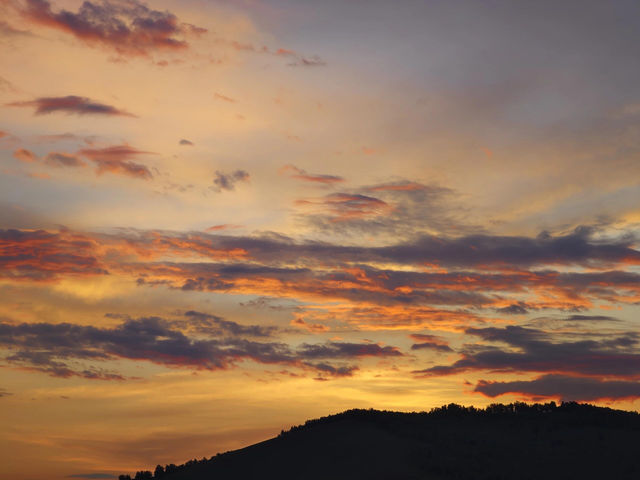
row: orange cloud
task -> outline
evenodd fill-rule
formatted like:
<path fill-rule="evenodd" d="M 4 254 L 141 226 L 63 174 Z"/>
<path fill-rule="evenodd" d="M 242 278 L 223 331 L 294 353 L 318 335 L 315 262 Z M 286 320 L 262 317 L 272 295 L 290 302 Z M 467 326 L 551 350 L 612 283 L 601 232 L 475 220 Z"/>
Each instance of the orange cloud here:
<path fill-rule="evenodd" d="M 83 156 L 94 162 L 97 166 L 96 173 L 100 175 L 107 172 L 124 175 L 147 180 L 151 180 L 153 176 L 147 166 L 143 164 L 131 161 L 131 159 L 142 155 L 153 154 L 153 152 L 142 151 L 128 145 L 118 145 L 102 148 L 97 148 L 83 149 L 79 151 L 79 155 Z"/>
<path fill-rule="evenodd" d="M 21 148 L 14 151 L 13 154 L 14 158 L 26 163 L 32 163 L 37 161 L 38 157 L 31 151 L 26 149 Z"/>
<path fill-rule="evenodd" d="M 218 225 L 215 225 L 207 228 L 206 231 L 212 232 L 225 230 L 242 228 L 242 226 L 241 225 L 229 224 L 222 224 Z"/>
<path fill-rule="evenodd" d="M 634 272 L 613 271 L 576 273 L 545 270 L 540 271 L 500 272 L 465 271 L 429 272 L 388 267 L 381 270 L 366 263 L 378 259 L 362 257 L 365 251 L 350 246 L 342 255 L 340 247 L 318 244 L 301 245 L 251 237 L 214 235 L 204 233 L 174 234 L 153 231 L 118 235 L 99 235 L 63 231 L 55 233 L 8 230 L 3 235 L 3 260 L 6 266 L 5 277 L 26 280 L 52 279 L 67 273 L 77 275 L 85 266 L 87 274 L 100 274 L 107 271 L 138 280 L 141 285 L 164 285 L 175 289 L 228 292 L 294 298 L 312 301 L 323 300 L 347 302 L 346 322 L 388 328 L 398 325 L 423 327 L 456 323 L 456 317 L 465 321 L 478 321 L 483 317 L 461 309 L 466 308 L 483 309 L 491 314 L 508 315 L 544 310 L 581 310 L 593 308 L 596 302 L 602 305 L 634 304 L 640 299 L 640 276 Z M 318 313 L 308 315 L 315 323 L 323 323 Z M 421 259 L 417 258 L 415 267 L 421 267 Z M 324 312 L 337 313 L 326 306 Z M 17 252 L 30 251 L 26 257 Z"/>
<path fill-rule="evenodd" d="M 301 318 L 299 317 L 294 319 L 290 323 L 291 325 L 305 330 L 311 333 L 320 333 L 327 332 L 331 329 L 327 326 L 322 324 L 311 324 L 306 322 Z"/>

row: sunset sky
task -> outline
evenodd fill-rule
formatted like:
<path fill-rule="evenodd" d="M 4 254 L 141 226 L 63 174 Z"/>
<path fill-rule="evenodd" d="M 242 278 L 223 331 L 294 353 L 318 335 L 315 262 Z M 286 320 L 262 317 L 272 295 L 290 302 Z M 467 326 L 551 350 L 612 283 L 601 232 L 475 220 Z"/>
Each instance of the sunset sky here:
<path fill-rule="evenodd" d="M 640 5 L 637 1 L 277 0 L 90 1 L 0 0 L 0 469 L 3 479 L 32 480 L 99 479 L 210 455 L 261 441 L 305 420 L 355 407 L 415 411 L 450 403 L 483 406 L 494 402 L 574 400 L 640 411 L 640 63 L 638 59 Z"/>

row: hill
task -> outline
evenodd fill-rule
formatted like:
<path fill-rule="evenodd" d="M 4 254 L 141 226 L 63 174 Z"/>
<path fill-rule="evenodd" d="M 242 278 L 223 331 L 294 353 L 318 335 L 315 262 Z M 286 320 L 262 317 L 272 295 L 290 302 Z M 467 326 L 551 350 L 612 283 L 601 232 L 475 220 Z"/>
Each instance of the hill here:
<path fill-rule="evenodd" d="M 451 404 L 428 412 L 410 413 L 369 410 L 352 410 L 310 421 L 282 433 L 277 437 L 242 449 L 217 455 L 208 459 L 190 461 L 183 465 L 158 466 L 154 473 L 142 471 L 134 475 L 136 480 L 299 479 L 353 479 L 434 480 L 463 479 L 475 480 L 578 479 L 640 479 L 640 414 L 570 402 L 558 405 L 552 402 L 547 404 L 498 404 L 482 409 Z M 121 475 L 119 480 L 129 480 L 129 475 Z"/>

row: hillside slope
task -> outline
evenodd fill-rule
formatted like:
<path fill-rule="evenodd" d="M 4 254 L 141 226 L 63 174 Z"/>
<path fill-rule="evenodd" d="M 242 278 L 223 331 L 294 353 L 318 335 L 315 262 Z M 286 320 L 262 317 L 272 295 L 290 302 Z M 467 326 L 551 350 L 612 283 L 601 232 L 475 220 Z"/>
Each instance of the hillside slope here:
<path fill-rule="evenodd" d="M 171 480 L 260 479 L 419 479 L 430 480 L 463 479 L 477 480 L 488 479 L 640 479 L 640 414 L 565 402 L 559 407 L 552 403 L 544 405 L 494 405 L 484 410 L 449 405 L 426 413 L 404 413 L 368 410 L 351 410 L 340 414 L 309 421 L 274 438 L 242 449 L 217 455 L 208 460 L 192 461 L 180 466 L 171 465 L 157 468 L 154 476 L 149 472 L 138 472 L 135 478 Z"/>

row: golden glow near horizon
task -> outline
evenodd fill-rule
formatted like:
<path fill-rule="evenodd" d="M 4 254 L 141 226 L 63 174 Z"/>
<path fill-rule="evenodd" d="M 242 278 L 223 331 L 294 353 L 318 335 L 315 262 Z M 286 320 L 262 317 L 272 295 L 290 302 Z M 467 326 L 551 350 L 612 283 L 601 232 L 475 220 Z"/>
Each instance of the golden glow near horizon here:
<path fill-rule="evenodd" d="M 4 474 L 16 479 L 100 478 L 214 454 L 260 441 L 304 420 L 356 407 L 415 411 L 453 402 L 481 406 L 496 402 L 570 399 L 639 410 L 640 340 L 637 316 L 640 297 L 640 163 L 637 158 L 640 95 L 636 46 L 625 35 L 635 36 L 638 5 L 540 2 L 530 9 L 508 2 L 398 2 L 398 8 L 382 1 L 326 2 L 265 1 L 1 0 L 0 5 L 0 458 Z"/>

